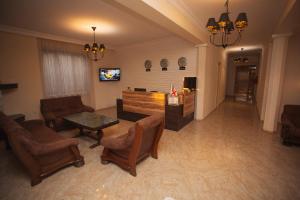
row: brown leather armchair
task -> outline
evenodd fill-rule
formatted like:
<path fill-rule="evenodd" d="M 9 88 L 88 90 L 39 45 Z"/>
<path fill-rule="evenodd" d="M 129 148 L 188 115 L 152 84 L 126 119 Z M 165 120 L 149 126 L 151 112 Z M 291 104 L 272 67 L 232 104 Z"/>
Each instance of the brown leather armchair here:
<path fill-rule="evenodd" d="M 114 137 L 110 136 L 102 138 L 101 144 L 105 147 L 102 154 L 101 159 L 102 164 L 108 164 L 110 161 L 118 165 L 122 168 L 128 171 L 131 175 L 136 176 L 136 164 L 138 163 L 150 155 L 157 160 L 158 157 L 157 152 L 158 144 L 162 134 L 164 127 L 164 116 L 161 114 L 157 114 L 150 116 L 136 122 L 134 126 L 130 128 L 127 134 L 122 135 L 118 137 Z"/>
<path fill-rule="evenodd" d="M 300 105 L 285 105 L 284 108 L 284 110 L 281 117 L 281 121 L 282 125 L 281 134 L 283 144 L 288 145 L 295 143 L 296 144 L 300 144 Z"/>
<path fill-rule="evenodd" d="M 78 141 L 73 138 L 66 138 L 58 134 L 54 131 L 44 125 L 43 121 L 39 120 L 31 120 L 23 122 L 19 124 L 14 121 L 1 112 L 0 113 L 0 128 L 6 135 L 14 153 L 29 173 L 31 178 L 31 185 L 33 186 L 41 182 L 43 178 L 47 177 L 59 169 L 72 164 L 77 167 L 84 165 L 84 160 L 79 151 L 78 147 Z"/>
<path fill-rule="evenodd" d="M 70 128 L 74 128 L 74 127 L 63 119 L 63 117 L 71 114 L 83 112 L 94 112 L 94 109 L 88 106 L 83 105 L 82 101 L 81 100 L 81 96 L 70 96 L 66 97 L 52 98 L 46 99 L 42 99 L 40 100 L 41 112 L 45 120 L 47 126 L 57 131 L 64 130 Z"/>

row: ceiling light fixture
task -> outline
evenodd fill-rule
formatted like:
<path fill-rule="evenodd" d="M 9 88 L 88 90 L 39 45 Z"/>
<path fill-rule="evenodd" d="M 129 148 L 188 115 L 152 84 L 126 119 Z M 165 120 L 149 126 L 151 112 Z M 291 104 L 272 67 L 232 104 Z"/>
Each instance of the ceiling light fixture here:
<path fill-rule="evenodd" d="M 215 18 L 209 18 L 206 27 L 210 33 L 210 41 L 214 46 L 226 48 L 227 46 L 231 46 L 235 44 L 240 41 L 241 37 L 241 33 L 248 25 L 248 21 L 246 13 L 243 12 L 239 14 L 235 22 L 235 26 L 234 28 L 234 23 L 230 20 L 229 15 L 229 0 L 226 0 L 225 4 L 226 12 L 222 13 L 218 22 L 216 22 Z M 235 29 L 236 27 L 238 34 L 238 35 L 236 39 L 232 42 L 230 44 L 229 40 L 229 36 Z M 222 40 L 218 43 L 215 42 L 215 37 L 217 34 L 220 35 L 220 40 Z"/>
<path fill-rule="evenodd" d="M 244 54 L 244 48 L 241 48 L 241 52 L 240 55 L 236 56 L 238 57 L 233 58 L 233 62 L 236 64 L 248 63 L 249 62 L 249 58 L 245 55 L 247 54 Z"/>
<path fill-rule="evenodd" d="M 102 44 L 98 45 L 95 40 L 95 33 L 96 27 L 94 26 L 93 25 L 92 30 L 93 30 L 94 38 L 92 46 L 88 45 L 90 44 L 85 44 L 84 46 L 84 50 L 87 54 L 87 56 L 91 59 L 95 61 L 98 61 L 98 55 L 99 53 L 101 58 L 105 57 L 104 56 L 104 53 L 106 49 L 106 47 Z"/>

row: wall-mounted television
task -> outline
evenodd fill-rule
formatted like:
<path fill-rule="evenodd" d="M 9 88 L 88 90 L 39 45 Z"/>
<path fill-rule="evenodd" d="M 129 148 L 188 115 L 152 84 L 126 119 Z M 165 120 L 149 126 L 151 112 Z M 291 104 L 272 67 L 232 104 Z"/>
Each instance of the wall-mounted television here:
<path fill-rule="evenodd" d="M 100 68 L 99 71 L 99 80 L 102 81 L 120 81 L 121 72 L 120 68 Z"/>
<path fill-rule="evenodd" d="M 197 79 L 196 77 L 184 77 L 184 87 L 186 88 L 190 88 L 188 89 L 194 90 L 196 89 L 196 85 Z"/>

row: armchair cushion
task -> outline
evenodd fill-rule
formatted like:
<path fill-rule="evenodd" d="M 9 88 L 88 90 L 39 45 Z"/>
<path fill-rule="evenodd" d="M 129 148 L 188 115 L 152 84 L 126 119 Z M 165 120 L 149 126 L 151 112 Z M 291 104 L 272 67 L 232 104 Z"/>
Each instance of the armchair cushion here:
<path fill-rule="evenodd" d="M 102 138 L 101 143 L 104 147 L 112 149 L 124 149 L 129 147 L 132 143 L 134 139 L 135 131 L 135 127 L 131 127 L 128 132 L 128 133 L 120 135 L 116 137 L 109 135 L 111 136 L 104 137 Z"/>

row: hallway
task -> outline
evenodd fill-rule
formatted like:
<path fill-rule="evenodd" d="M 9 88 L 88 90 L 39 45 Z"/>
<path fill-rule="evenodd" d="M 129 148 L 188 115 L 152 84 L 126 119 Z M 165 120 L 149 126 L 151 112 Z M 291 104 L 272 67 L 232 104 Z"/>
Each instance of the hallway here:
<path fill-rule="evenodd" d="M 91 141 L 86 138 L 80 138 L 80 151 L 85 158 L 86 164 L 81 168 L 69 167 L 54 174 L 35 187 L 31 188 L 27 175 L 14 157 L 11 152 L 5 151 L 1 144 L 0 155 L 2 160 L 0 164 L 0 199 L 117 199 L 149 199 L 162 200 L 166 197 L 171 197 L 177 200 L 224 199 L 232 200 L 253 199 L 290 199 L 300 199 L 300 147 L 286 147 L 281 144 L 278 134 L 263 132 L 254 105 L 225 101 L 209 117 L 202 121 L 194 121 L 180 131 L 176 132 L 165 130 L 159 148 L 158 160 L 148 158 L 137 166 L 137 177 L 133 177 L 113 164 L 105 165 L 100 164 L 99 157 L 102 151 L 102 146 L 92 149 L 88 148 Z M 105 134 L 113 132 L 122 132 L 133 123 L 124 121 L 115 127 L 106 129 Z M 106 109 L 98 112 L 115 117 L 115 109 Z"/>

